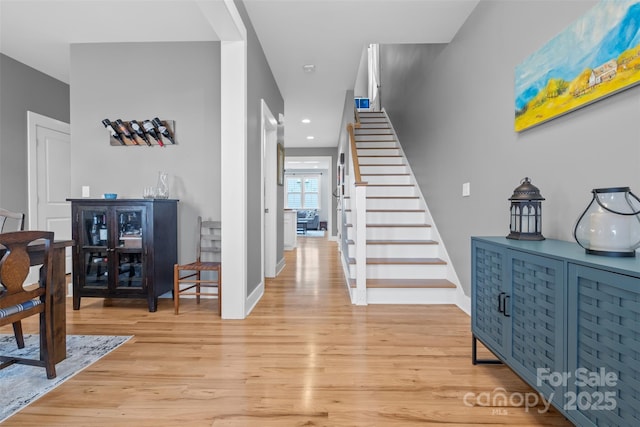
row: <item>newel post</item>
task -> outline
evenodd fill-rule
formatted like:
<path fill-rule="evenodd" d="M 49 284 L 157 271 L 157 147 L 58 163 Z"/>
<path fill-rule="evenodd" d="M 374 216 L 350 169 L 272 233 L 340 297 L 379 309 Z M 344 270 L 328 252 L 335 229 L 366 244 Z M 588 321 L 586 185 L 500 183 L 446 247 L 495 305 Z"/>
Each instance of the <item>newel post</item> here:
<path fill-rule="evenodd" d="M 356 228 L 355 233 L 356 255 L 356 282 L 355 305 L 367 305 L 366 263 L 367 259 L 366 248 L 366 195 L 367 187 L 366 183 L 356 183 L 355 190 L 355 205 L 354 210 L 356 218 L 355 224 Z"/>

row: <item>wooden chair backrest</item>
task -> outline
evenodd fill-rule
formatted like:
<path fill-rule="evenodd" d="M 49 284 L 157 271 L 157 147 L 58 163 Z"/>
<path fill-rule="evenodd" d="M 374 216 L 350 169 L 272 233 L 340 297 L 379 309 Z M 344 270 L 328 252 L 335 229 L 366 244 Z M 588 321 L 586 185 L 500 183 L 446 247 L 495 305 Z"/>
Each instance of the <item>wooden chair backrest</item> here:
<path fill-rule="evenodd" d="M 0 309 L 27 301 L 41 295 L 44 291 L 43 287 L 50 281 L 49 254 L 54 237 L 54 232 L 32 230 L 0 233 L 0 278 L 0 284 L 4 287 L 3 292 L 0 296 Z M 42 260 L 42 267 L 40 271 L 39 288 L 26 290 L 24 284 L 30 271 L 31 261 L 27 248 L 29 244 L 34 242 L 45 245 Z"/>
<path fill-rule="evenodd" d="M 9 231 L 20 231 L 24 230 L 24 219 L 25 215 L 22 213 L 14 212 L 4 209 L 0 208 L 0 233 L 4 232 L 4 227 L 7 219 L 16 220 L 11 222 L 16 223 L 16 226 L 11 228 L 13 229 Z"/>
<path fill-rule="evenodd" d="M 198 220 L 198 228 L 200 231 L 200 236 L 197 251 L 197 257 L 198 261 L 219 261 L 221 249 L 221 221 L 203 221 L 199 215 Z"/>

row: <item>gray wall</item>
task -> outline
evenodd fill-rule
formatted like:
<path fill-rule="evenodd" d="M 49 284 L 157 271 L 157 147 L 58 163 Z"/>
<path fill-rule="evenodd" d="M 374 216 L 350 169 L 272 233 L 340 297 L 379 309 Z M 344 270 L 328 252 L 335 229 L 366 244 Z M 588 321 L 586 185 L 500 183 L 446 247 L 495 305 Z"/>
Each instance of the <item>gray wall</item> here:
<path fill-rule="evenodd" d="M 284 101 L 268 64 L 261 45 L 249 18 L 244 5 L 240 0 L 236 0 L 235 4 L 247 30 L 247 78 L 248 82 L 247 91 L 247 247 L 247 263 L 248 267 L 247 278 L 247 295 L 251 294 L 262 281 L 261 258 L 261 235 L 260 230 L 261 218 L 263 214 L 261 206 L 261 147 L 261 100 L 263 99 L 277 120 L 279 114 L 284 114 Z M 284 247 L 284 213 L 282 209 L 277 209 L 277 220 L 277 247 L 276 260 L 282 260 Z M 284 203 L 284 194 L 282 186 L 277 186 L 277 206 L 282 207 Z M 286 123 L 285 125 L 285 142 L 286 140 Z"/>
<path fill-rule="evenodd" d="M 71 46 L 71 128 L 72 186 L 73 196 L 80 197 L 83 184 L 90 186 L 92 198 L 99 197 L 105 192 L 114 192 L 125 198 L 141 198 L 144 186 L 156 185 L 158 172 L 163 170 L 169 173 L 170 197 L 179 199 L 179 262 L 185 262 L 195 257 L 196 219 L 198 215 L 215 220 L 220 219 L 220 53 L 220 42 L 77 44 Z M 140 146 L 109 146 L 109 135 L 101 123 L 104 118 L 125 120 L 157 117 L 175 121 L 175 135 L 178 145 L 163 148 Z"/>
<path fill-rule="evenodd" d="M 514 133 L 514 67 L 591 8 L 596 1 L 481 1 L 453 41 L 435 57 L 430 49 L 417 46 L 385 47 L 381 69 L 384 106 L 388 111 L 467 295 L 470 287 L 470 237 L 476 235 L 508 235 L 508 198 L 524 176 L 529 176 L 547 200 L 543 203 L 543 234 L 548 238 L 573 241 L 572 232 L 576 221 L 591 199 L 591 188 L 627 185 L 640 194 L 640 148 L 637 124 L 639 87 L 633 88 L 521 133 Z M 471 197 L 461 197 L 462 185 L 471 182 Z"/>
<path fill-rule="evenodd" d="M 0 207 L 15 211 L 27 213 L 28 206 L 27 193 L 27 149 L 28 145 L 27 132 L 27 110 L 58 120 L 68 123 L 70 119 L 69 85 L 53 78 L 21 63 L 3 54 L 0 54 Z"/>

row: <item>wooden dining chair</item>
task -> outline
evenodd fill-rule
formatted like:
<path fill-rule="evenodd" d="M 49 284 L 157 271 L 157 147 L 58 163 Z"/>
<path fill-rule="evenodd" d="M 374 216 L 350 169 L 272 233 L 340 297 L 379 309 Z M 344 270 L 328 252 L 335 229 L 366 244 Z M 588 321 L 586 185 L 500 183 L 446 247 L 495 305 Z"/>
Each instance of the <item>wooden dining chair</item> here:
<path fill-rule="evenodd" d="M 197 247 L 196 261 L 186 264 L 174 264 L 174 288 L 173 293 L 175 314 L 179 314 L 180 295 L 188 296 L 194 296 L 199 305 L 201 296 L 218 298 L 218 310 L 221 315 L 221 306 L 222 288 L 220 255 L 221 251 L 221 223 L 217 221 L 203 221 L 199 215 L 198 220 L 199 237 Z M 207 274 L 207 278 L 203 278 L 203 273 Z M 214 293 L 212 288 L 217 289 Z"/>
<path fill-rule="evenodd" d="M 5 209 L 0 208 L 0 233 L 5 232 L 4 228 L 7 220 L 11 220 L 9 222 L 13 223 L 13 225 L 9 231 L 19 231 L 24 230 L 24 221 L 25 217 L 24 213 L 13 212 Z"/>
<path fill-rule="evenodd" d="M 0 326 L 12 324 L 18 348 L 24 348 L 24 339 L 20 320 L 39 313 L 40 351 L 38 360 L 0 354 L 0 370 L 15 363 L 46 367 L 47 379 L 55 378 L 56 374 L 53 356 L 53 329 L 50 318 L 50 311 L 53 303 L 52 294 L 52 265 L 50 253 L 50 249 L 54 239 L 54 233 L 47 231 L 18 231 L 14 232 L 0 233 L 0 286 Z M 27 249 L 28 245 L 36 240 L 45 246 L 41 262 L 39 280 L 34 284 L 25 286 L 25 281 L 29 273 L 31 262 Z"/>

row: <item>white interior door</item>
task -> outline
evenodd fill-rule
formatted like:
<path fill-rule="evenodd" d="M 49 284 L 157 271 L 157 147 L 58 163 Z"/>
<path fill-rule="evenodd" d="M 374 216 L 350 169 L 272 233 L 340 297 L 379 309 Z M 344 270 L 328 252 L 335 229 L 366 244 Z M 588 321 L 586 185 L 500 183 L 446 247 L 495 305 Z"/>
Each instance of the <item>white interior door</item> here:
<path fill-rule="evenodd" d="M 65 200 L 71 195 L 70 161 L 70 129 L 69 124 L 40 115 L 32 112 L 28 112 L 28 137 L 29 141 L 28 160 L 28 170 L 29 182 L 28 186 L 29 200 L 29 229 L 54 231 L 56 240 L 71 240 L 71 214 L 70 203 Z M 66 261 L 66 272 L 71 273 L 71 248 L 67 248 Z"/>
<path fill-rule="evenodd" d="M 277 228 L 277 219 L 278 215 L 277 206 L 277 121 L 265 102 L 262 99 L 261 103 L 262 119 L 261 117 L 262 152 L 262 205 L 264 214 L 262 228 L 262 261 L 264 277 L 276 277 Z"/>

